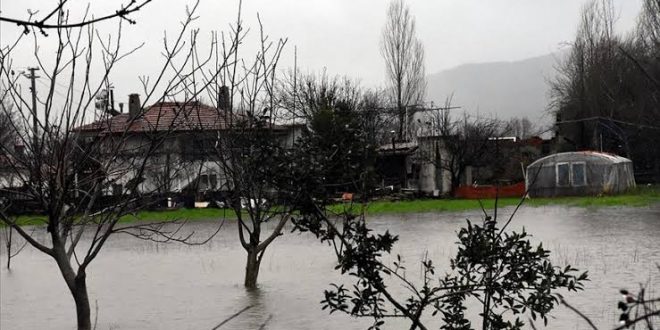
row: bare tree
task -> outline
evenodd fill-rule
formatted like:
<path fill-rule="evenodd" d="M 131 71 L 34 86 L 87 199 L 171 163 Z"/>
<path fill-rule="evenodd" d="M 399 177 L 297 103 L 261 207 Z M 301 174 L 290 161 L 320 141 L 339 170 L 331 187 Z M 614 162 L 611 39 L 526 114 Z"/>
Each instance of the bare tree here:
<path fill-rule="evenodd" d="M 31 231 L 21 225 L 17 216 L 2 206 L 0 220 L 15 231 L 33 247 L 52 258 L 56 264 L 75 302 L 78 329 L 91 330 L 90 308 L 86 272 L 112 234 L 123 233 L 147 240 L 188 242 L 192 236 L 179 232 L 183 223 L 150 223 L 120 224 L 119 220 L 153 204 L 153 194 L 159 188 L 144 184 L 143 177 L 148 168 L 157 165 L 153 156 L 159 152 L 178 123 L 177 118 L 188 114 L 183 111 L 163 115 L 158 108 L 150 110 L 148 118 L 142 110 L 150 99 L 161 100 L 181 95 L 190 86 L 189 82 L 203 70 L 206 62 L 194 60 L 198 32 L 191 27 L 194 20 L 196 5 L 187 12 L 180 31 L 173 40 L 164 39 L 163 65 L 153 85 L 145 84 L 146 101 L 134 104 L 130 113 L 115 117 L 113 113 L 94 114 L 94 103 L 96 94 L 107 85 L 109 75 L 117 63 L 125 59 L 137 49 L 124 50 L 121 46 L 122 21 L 118 22 L 115 38 L 101 39 L 92 25 L 70 28 L 64 11 L 60 6 L 56 13 L 56 47 L 53 58 L 42 57 L 39 47 L 42 40 L 37 28 L 32 29 L 35 59 L 47 90 L 46 95 L 36 98 L 38 90 L 31 88 L 33 103 L 24 92 L 13 67 L 12 52 L 25 36 L 17 36 L 17 42 L 0 48 L 0 83 L 8 88 L 5 99 L 13 105 L 17 113 L 12 122 L 13 126 L 31 127 L 31 134 L 18 135 L 26 150 L 22 152 L 3 147 L 9 167 L 22 184 L 17 190 L 23 197 L 23 202 L 33 206 L 35 212 L 41 212 L 43 226 Z M 122 178 L 130 178 L 120 198 L 108 199 L 106 195 L 109 188 Z M 135 126 L 147 127 L 143 136 L 135 140 L 132 131 Z M 196 99 L 199 93 L 187 95 L 184 105 Z M 163 94 L 156 93 L 160 89 L 164 90 Z"/>
<path fill-rule="evenodd" d="M 363 91 L 358 82 L 346 76 L 330 76 L 324 68 L 319 74 L 309 73 L 308 74 L 289 72 L 280 80 L 278 91 L 278 97 L 282 107 L 294 120 L 307 121 L 314 116 L 316 112 L 323 108 L 331 108 L 335 106 L 337 102 L 344 102 L 353 108 L 357 108 L 360 102 Z"/>
<path fill-rule="evenodd" d="M 359 102 L 357 109 L 362 119 L 362 129 L 367 136 L 367 140 L 375 147 L 388 142 L 388 138 L 392 138 L 390 134 L 392 125 L 391 116 L 390 117 L 387 112 L 391 109 L 387 109 L 386 92 L 382 90 L 374 89 L 362 91 L 360 104 Z"/>
<path fill-rule="evenodd" d="M 224 67 L 221 77 L 206 77 L 219 93 L 210 97 L 217 97 L 219 114 L 223 116 L 226 128 L 209 149 L 209 159 L 215 161 L 223 177 L 223 189 L 228 191 L 230 205 L 238 220 L 238 235 L 240 243 L 247 253 L 244 284 L 248 288 L 256 287 L 262 258 L 269 245 L 280 235 L 292 212 L 290 205 L 280 203 L 282 195 L 287 194 L 288 180 L 281 177 L 288 173 L 289 155 L 283 128 L 278 121 L 279 103 L 275 94 L 277 65 L 287 40 L 281 39 L 271 40 L 264 30 L 260 20 L 259 37 L 260 44 L 253 60 L 239 58 L 234 51 L 231 63 Z M 244 28 L 239 5 L 239 13 L 231 34 L 222 44 L 240 44 L 247 32 Z M 268 223 L 274 223 L 274 227 L 267 232 Z"/>
<path fill-rule="evenodd" d="M 536 125 L 525 116 L 519 118 L 511 118 L 506 124 L 509 132 L 514 136 L 523 139 L 525 139 L 539 134 L 540 130 Z"/>
<path fill-rule="evenodd" d="M 17 135 L 19 132 L 12 124 L 15 120 L 15 114 L 13 110 L 13 105 L 5 100 L 6 93 L 0 92 L 3 95 L 0 95 L 0 145 L 2 149 L 6 149 L 13 148 L 15 143 L 17 139 Z"/>
<path fill-rule="evenodd" d="M 359 82 L 346 76 L 330 76 L 324 68 L 319 74 L 311 73 L 306 74 L 289 72 L 280 81 L 277 96 L 285 119 L 293 123 L 306 123 L 309 129 L 309 124 L 321 110 L 336 109 L 338 105 L 356 111 L 361 120 L 361 127 L 368 136 L 372 144 L 385 143 L 391 129 L 391 111 L 388 107 L 386 100 L 385 91 L 376 89 L 364 89 Z"/>
<path fill-rule="evenodd" d="M 14 229 L 10 226 L 3 226 L 2 230 L 4 238 L 4 245 L 6 250 L 7 256 L 7 260 L 6 265 L 7 269 L 11 269 L 11 260 L 15 257 L 27 246 L 28 242 L 25 240 L 15 240 Z M 4 205 L 0 205 L 1 208 Z"/>
<path fill-rule="evenodd" d="M 14 106 L 9 100 L 9 93 L 5 88 L 0 94 L 0 209 L 5 209 L 10 206 L 11 200 L 3 193 L 15 185 L 19 183 L 11 167 L 10 157 L 15 153 L 20 153 L 22 146 L 18 145 L 20 134 L 24 133 L 17 120 L 17 116 L 14 110 Z M 19 254 L 25 248 L 27 241 L 23 240 L 22 243 L 14 238 L 14 229 L 9 226 L 3 226 L 2 230 L 4 238 L 4 244 L 7 254 L 7 260 L 6 267 L 10 270 L 12 258 Z"/>
<path fill-rule="evenodd" d="M 655 124 L 660 116 L 659 108 L 660 100 L 660 61 L 658 57 L 658 5 L 657 1 L 644 1 L 637 29 L 625 37 L 617 35 L 614 28 L 615 16 L 611 0 L 587 2 L 582 12 L 579 27 L 569 55 L 557 66 L 558 74 L 551 83 L 552 107 L 556 115 L 556 128 L 560 150 L 600 150 L 622 155 L 632 159 L 635 166 L 636 179 L 640 182 L 657 182 L 660 178 L 660 155 L 657 148 L 649 148 L 647 141 L 658 139 L 660 128 Z"/>
<path fill-rule="evenodd" d="M 396 115 L 398 122 L 397 136 L 399 140 L 409 138 L 408 124 L 412 122 L 416 106 L 419 106 L 424 99 L 426 88 L 424 57 L 424 48 L 422 43 L 416 36 L 415 20 L 404 0 L 394 0 L 388 5 L 386 23 L 382 31 L 381 44 L 381 53 L 386 63 L 387 83 L 391 100 L 396 108 Z"/>
<path fill-rule="evenodd" d="M 640 42 L 642 42 L 647 49 L 660 49 L 660 0 L 644 0 L 643 7 L 638 20 L 638 27 L 636 32 Z"/>

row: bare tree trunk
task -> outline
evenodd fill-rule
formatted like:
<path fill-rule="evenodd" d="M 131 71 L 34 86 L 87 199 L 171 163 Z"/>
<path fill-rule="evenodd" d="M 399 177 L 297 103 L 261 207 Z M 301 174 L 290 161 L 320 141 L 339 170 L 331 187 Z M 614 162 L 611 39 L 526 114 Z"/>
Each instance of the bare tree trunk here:
<path fill-rule="evenodd" d="M 7 258 L 7 262 L 6 266 L 9 270 L 11 265 L 12 251 L 11 252 L 12 245 L 12 238 L 13 228 L 10 226 L 6 226 L 5 230 L 9 231 L 4 233 L 8 234 L 6 236 Z"/>
<path fill-rule="evenodd" d="M 405 111 L 402 105 L 401 106 L 400 97 L 401 99 L 400 87 L 397 87 L 398 91 L 397 95 L 398 99 L 397 100 L 397 109 L 398 113 L 399 125 L 397 137 L 399 141 L 403 141 L 404 139 L 404 131 Z"/>
<path fill-rule="evenodd" d="M 78 330 L 91 330 L 91 319 L 90 306 L 86 284 L 86 274 L 82 273 L 77 276 L 75 280 L 75 285 L 71 290 L 76 306 L 77 320 Z"/>
<path fill-rule="evenodd" d="M 77 275 L 74 271 L 70 263 L 70 261 L 62 245 L 60 244 L 58 239 L 54 239 L 54 252 L 53 256 L 56 261 L 75 302 L 77 318 L 77 330 L 91 330 L 91 318 L 90 307 L 86 283 L 86 273 L 84 269 L 79 269 Z"/>
<path fill-rule="evenodd" d="M 246 252 L 248 252 L 245 275 L 244 286 L 247 288 L 256 288 L 261 259 L 259 256 L 259 251 L 255 248 L 251 248 Z"/>

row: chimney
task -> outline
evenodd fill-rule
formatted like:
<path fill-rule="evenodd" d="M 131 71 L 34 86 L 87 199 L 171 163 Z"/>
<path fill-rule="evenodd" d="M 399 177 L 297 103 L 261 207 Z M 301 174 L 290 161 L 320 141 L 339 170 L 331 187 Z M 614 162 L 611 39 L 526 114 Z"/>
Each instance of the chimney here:
<path fill-rule="evenodd" d="M 141 112 L 141 107 L 140 98 L 139 94 L 129 94 L 129 100 L 128 104 L 129 112 L 129 119 L 132 119 L 138 116 Z"/>
<path fill-rule="evenodd" d="M 226 111 L 231 110 L 230 95 L 229 88 L 226 86 L 221 86 L 219 91 L 218 98 L 218 106 L 220 110 L 224 110 Z"/>
<path fill-rule="evenodd" d="M 121 102 L 119 104 L 119 110 L 120 108 L 119 112 L 122 113 L 123 113 L 124 104 L 125 103 Z"/>
<path fill-rule="evenodd" d="M 113 112 L 115 112 L 114 92 L 114 91 L 111 87 L 110 92 L 110 110 Z"/>

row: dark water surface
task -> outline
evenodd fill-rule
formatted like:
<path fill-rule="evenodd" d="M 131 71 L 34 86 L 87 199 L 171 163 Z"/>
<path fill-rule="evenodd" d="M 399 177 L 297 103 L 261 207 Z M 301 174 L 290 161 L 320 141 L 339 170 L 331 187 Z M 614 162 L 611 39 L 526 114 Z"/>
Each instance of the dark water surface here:
<path fill-rule="evenodd" d="M 238 242 L 235 223 L 227 222 L 218 236 L 205 246 L 185 246 L 178 244 L 157 244 L 122 235 L 113 237 L 89 268 L 88 281 L 93 312 L 98 305 L 98 329 L 211 329 L 223 320 L 246 306 L 255 306 L 225 325 L 220 329 L 257 329 L 266 322 L 266 329 L 366 329 L 370 324 L 369 320 L 355 319 L 321 310 L 322 291 L 332 282 L 342 282 L 341 278 L 333 268 L 335 264 L 331 248 L 315 241 L 310 235 L 286 234 L 275 241 L 264 256 L 257 290 L 247 291 L 242 287 L 245 254 Z M 619 289 L 624 286 L 634 290 L 641 283 L 651 283 L 651 291 L 660 296 L 660 273 L 654 264 L 660 263 L 660 205 L 648 208 L 612 208 L 590 209 L 551 207 L 523 208 L 512 224 L 513 229 L 525 228 L 552 251 L 552 259 L 560 265 L 568 263 L 582 270 L 589 270 L 591 280 L 584 291 L 577 295 L 568 295 L 570 301 L 592 318 L 599 327 L 610 329 L 617 323 L 616 305 Z M 0 280 L 0 329 L 73 329 L 75 325 L 75 309 L 73 301 L 53 261 L 33 248 L 27 248 L 12 261 L 12 271 L 5 269 L 6 252 L 2 241 Z M 427 250 L 442 274 L 455 250 L 455 233 L 467 218 L 479 220 L 479 212 L 458 213 L 390 215 L 369 218 L 370 225 L 377 231 L 390 230 L 401 237 L 394 251 L 405 258 L 409 279 L 419 279 L 419 262 Z M 557 307 L 547 329 L 587 329 L 586 325 L 564 307 Z M 209 221 L 189 224 L 200 235 L 215 231 L 217 224 Z M 390 329 L 404 328 L 404 323 L 388 322 Z"/>

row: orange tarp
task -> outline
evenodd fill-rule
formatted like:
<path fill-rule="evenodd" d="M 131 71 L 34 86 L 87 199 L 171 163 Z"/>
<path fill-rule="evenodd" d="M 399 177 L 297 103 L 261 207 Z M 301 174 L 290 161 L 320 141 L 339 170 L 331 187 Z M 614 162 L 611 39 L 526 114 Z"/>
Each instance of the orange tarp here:
<path fill-rule="evenodd" d="M 525 182 L 521 182 L 516 184 L 496 187 L 491 185 L 485 186 L 461 186 L 457 188 L 454 194 L 456 198 L 475 199 L 484 199 L 495 198 L 496 196 L 503 197 L 522 197 L 525 192 Z"/>

